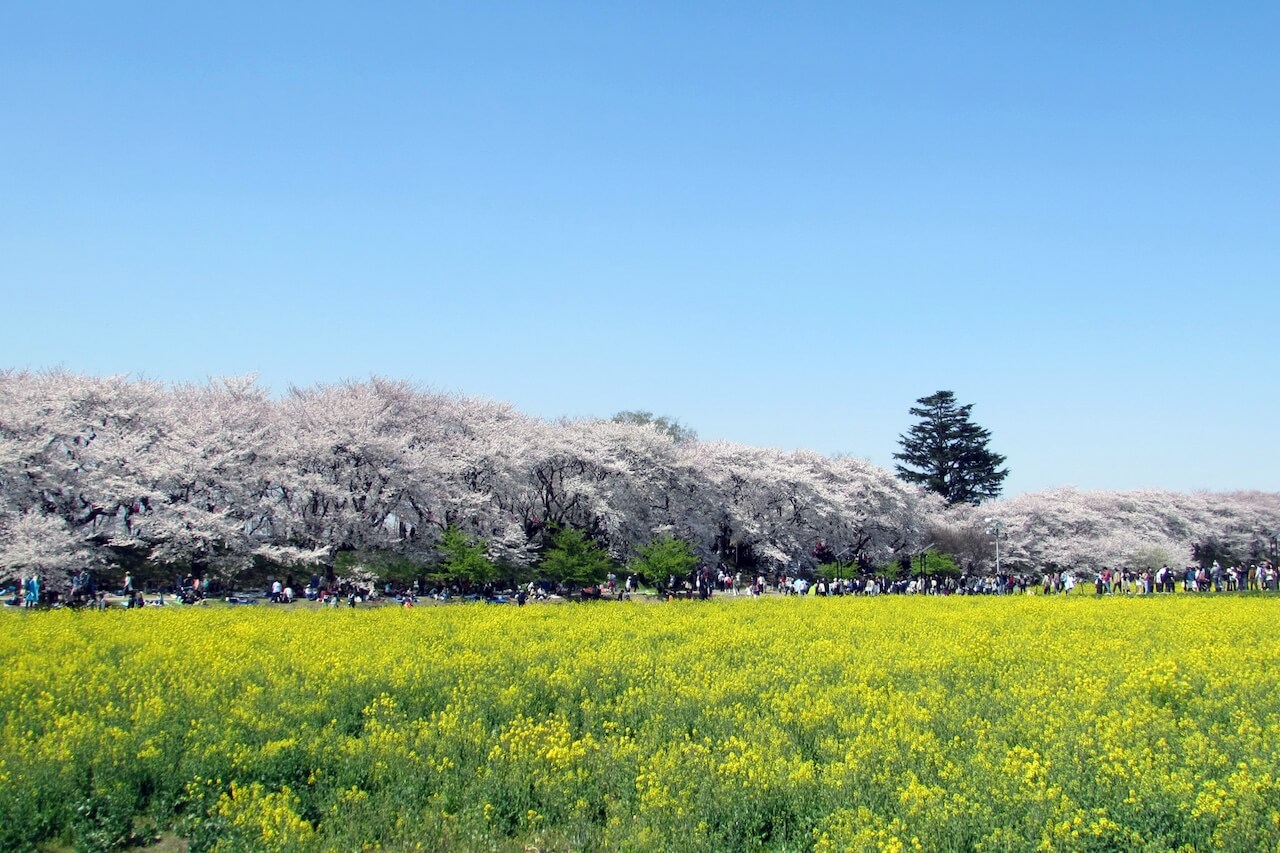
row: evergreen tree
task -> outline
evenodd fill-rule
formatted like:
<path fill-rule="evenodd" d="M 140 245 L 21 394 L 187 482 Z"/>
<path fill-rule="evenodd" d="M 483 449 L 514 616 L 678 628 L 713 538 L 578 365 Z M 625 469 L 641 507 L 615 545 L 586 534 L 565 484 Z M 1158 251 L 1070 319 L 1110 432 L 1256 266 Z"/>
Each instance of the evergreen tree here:
<path fill-rule="evenodd" d="M 898 439 L 903 450 L 893 456 L 903 463 L 895 466 L 900 479 L 910 483 L 919 484 L 940 495 L 951 505 L 963 503 L 978 504 L 984 499 L 997 497 L 1009 469 L 1000 469 L 1006 458 L 988 449 L 990 432 L 970 421 L 971 405 L 957 406 L 952 391 L 938 391 L 933 395 L 917 399 L 918 406 L 910 408 L 910 414 L 921 419 Z"/>

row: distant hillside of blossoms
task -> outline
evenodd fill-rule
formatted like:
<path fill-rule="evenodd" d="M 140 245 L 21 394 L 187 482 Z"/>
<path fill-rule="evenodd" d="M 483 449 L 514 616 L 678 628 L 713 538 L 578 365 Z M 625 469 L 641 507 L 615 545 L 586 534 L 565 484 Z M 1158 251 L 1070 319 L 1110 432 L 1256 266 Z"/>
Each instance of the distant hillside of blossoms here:
<path fill-rule="evenodd" d="M 1019 571 L 1200 559 L 1246 561 L 1270 554 L 1280 522 L 1280 493 L 1083 492 L 1062 488 L 955 510 L 863 459 L 696 440 L 678 441 L 654 426 L 598 420 L 543 421 L 494 401 L 424 390 L 404 382 L 382 379 L 293 389 L 278 401 L 250 378 L 220 378 L 205 384 L 172 385 L 122 377 L 8 370 L 0 373 L 0 576 L 36 571 L 56 579 L 77 568 L 118 566 L 126 557 L 230 576 L 255 562 L 304 567 L 330 563 L 341 551 L 385 551 L 430 564 L 446 526 L 483 538 L 492 557 L 515 572 L 533 566 L 549 532 L 562 524 L 579 527 L 621 561 L 661 534 L 686 539 L 703 560 L 721 560 L 760 571 L 811 566 L 827 558 L 878 566 L 930 546 L 956 554 L 970 571 L 991 571 L 994 564 L 994 521 L 999 523 L 1002 568 Z"/>

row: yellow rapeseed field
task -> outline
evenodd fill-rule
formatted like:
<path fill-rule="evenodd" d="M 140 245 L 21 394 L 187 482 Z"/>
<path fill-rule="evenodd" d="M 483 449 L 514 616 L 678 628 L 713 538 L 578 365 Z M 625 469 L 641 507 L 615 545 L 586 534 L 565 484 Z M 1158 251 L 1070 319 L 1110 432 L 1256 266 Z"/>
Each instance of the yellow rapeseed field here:
<path fill-rule="evenodd" d="M 261 608 L 8 614 L 0 622 L 0 849 L 21 851 L 52 842 L 89 850 L 126 846 L 173 827 L 197 850 L 522 849 L 1115 850 L 1276 850 L 1280 841 L 1280 604 L 1264 598 L 1178 596 L 1163 598 L 931 598 L 719 600 L 705 603 L 295 611 Z"/>

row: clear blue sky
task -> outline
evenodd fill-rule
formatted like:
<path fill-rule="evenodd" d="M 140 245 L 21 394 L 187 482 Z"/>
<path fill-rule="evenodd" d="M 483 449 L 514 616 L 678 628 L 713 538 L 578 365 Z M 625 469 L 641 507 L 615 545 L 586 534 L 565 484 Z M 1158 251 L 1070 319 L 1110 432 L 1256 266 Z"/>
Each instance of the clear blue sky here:
<path fill-rule="evenodd" d="M 705 437 L 857 455 L 888 466 L 915 398 L 950 388 L 1009 459 L 1008 495 L 1069 483 L 1083 488 L 1280 489 L 1280 3 L 850 4 L 450 4 L 4 3 L 0 15 L 0 366 L 136 374 L 170 381 L 255 372 L 271 389 L 380 375 L 502 400 L 536 416 L 604 416 L 633 407 L 673 415 Z"/>

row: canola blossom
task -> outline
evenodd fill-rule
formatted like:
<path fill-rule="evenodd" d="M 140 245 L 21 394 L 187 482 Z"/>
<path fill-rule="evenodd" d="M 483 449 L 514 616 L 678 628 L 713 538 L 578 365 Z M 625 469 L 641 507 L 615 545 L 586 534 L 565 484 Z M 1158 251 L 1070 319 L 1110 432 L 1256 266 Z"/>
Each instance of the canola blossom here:
<path fill-rule="evenodd" d="M 1138 850 L 1276 849 L 1280 836 L 1280 648 L 1274 601 L 1248 597 L 1018 598 L 762 599 L 649 606 L 629 603 L 527 608 L 485 606 L 285 612 L 266 608 L 11 614 L 0 620 L 0 849 L 22 851 L 53 841 L 82 849 L 120 848 L 172 827 L 197 850 L 497 849 Z"/>

